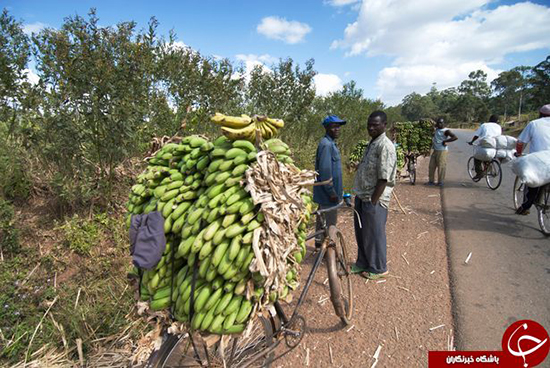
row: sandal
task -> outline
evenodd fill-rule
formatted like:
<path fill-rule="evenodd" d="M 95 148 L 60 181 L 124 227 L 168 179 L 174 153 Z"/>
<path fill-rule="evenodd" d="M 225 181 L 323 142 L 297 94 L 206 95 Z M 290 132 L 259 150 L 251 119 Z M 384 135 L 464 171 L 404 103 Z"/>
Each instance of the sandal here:
<path fill-rule="evenodd" d="M 351 267 L 351 274 L 361 274 L 365 272 L 369 272 L 365 269 L 360 267 L 355 264 L 354 263 Z"/>
<path fill-rule="evenodd" d="M 390 271 L 387 271 L 383 273 L 374 273 L 366 271 L 359 274 L 363 277 L 370 280 L 375 280 L 385 278 L 388 276 L 389 272 Z"/>

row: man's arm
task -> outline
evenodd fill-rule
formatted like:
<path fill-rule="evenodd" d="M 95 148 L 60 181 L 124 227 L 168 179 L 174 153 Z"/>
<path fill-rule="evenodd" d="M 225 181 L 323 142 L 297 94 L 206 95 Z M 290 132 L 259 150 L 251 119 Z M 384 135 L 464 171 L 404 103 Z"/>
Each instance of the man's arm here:
<path fill-rule="evenodd" d="M 532 125 L 528 124 L 518 137 L 516 145 L 516 154 L 514 154 L 518 157 L 521 156 L 522 152 L 525 147 L 531 140 L 531 133 Z"/>
<path fill-rule="evenodd" d="M 458 139 L 456 135 L 451 131 L 450 130 L 446 130 L 445 132 L 445 136 L 450 137 L 442 142 L 442 143 L 445 147 L 446 143 L 447 143 L 455 141 Z"/>
<path fill-rule="evenodd" d="M 319 172 L 318 181 L 323 181 L 328 180 L 333 178 L 332 167 L 332 162 L 331 147 L 325 144 L 319 146 L 318 152 L 319 166 Z M 338 202 L 338 197 L 335 191 L 333 184 L 328 184 L 320 187 L 326 193 L 329 198 L 331 202 Z"/>
<path fill-rule="evenodd" d="M 476 135 L 474 135 L 474 136 L 470 142 L 467 143 L 470 145 L 472 145 L 474 141 L 478 139 L 479 137 Z"/>
<path fill-rule="evenodd" d="M 381 151 L 378 163 L 378 168 L 377 172 L 378 180 L 374 191 L 371 197 L 372 204 L 376 205 L 378 202 L 386 187 L 389 180 L 392 179 L 391 177 L 394 172 L 394 169 L 396 165 L 396 156 L 395 149 L 392 145 L 391 147 L 384 146 Z"/>

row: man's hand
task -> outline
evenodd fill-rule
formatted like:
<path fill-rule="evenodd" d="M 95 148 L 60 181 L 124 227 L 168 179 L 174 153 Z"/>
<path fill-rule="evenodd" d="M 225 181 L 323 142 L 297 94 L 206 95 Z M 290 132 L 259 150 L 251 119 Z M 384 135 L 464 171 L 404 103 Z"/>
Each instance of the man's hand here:
<path fill-rule="evenodd" d="M 334 203 L 338 203 L 338 196 L 336 195 L 331 195 L 329 198 L 330 202 Z"/>
<path fill-rule="evenodd" d="M 447 146 L 447 142 L 445 141 L 443 141 L 442 144 L 443 146 Z"/>
<path fill-rule="evenodd" d="M 473 145 L 473 142 L 471 141 L 467 143 L 470 145 Z"/>

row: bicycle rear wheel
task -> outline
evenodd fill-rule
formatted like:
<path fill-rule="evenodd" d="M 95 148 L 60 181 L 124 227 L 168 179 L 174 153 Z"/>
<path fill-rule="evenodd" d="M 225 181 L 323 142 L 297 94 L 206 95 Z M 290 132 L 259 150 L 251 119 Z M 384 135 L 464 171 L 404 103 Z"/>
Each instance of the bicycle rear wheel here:
<path fill-rule="evenodd" d="M 258 317 L 252 321 L 253 325 L 249 334 L 244 333 L 240 335 L 231 337 L 222 344 L 220 336 L 212 335 L 202 335 L 196 331 L 193 335 L 193 340 L 187 335 L 180 336 L 170 335 L 162 344 L 160 349 L 152 354 L 144 368 L 185 367 L 253 367 L 257 368 L 270 367 L 274 356 L 274 351 L 268 351 L 274 344 L 274 336 L 273 322 L 269 319 L 262 317 Z"/>
<path fill-rule="evenodd" d="M 353 296 L 351 280 L 351 272 L 347 248 L 342 233 L 334 226 L 329 227 L 329 234 L 331 245 L 328 247 L 326 257 L 330 291 L 331 291 L 331 299 L 336 315 L 339 316 L 342 322 L 347 325 L 350 323 L 353 312 Z"/>
<path fill-rule="evenodd" d="M 488 186 L 490 189 L 495 190 L 500 186 L 502 179 L 502 172 L 500 163 L 496 160 L 493 159 L 488 165 L 485 178 Z"/>
<path fill-rule="evenodd" d="M 473 179 L 476 175 L 474 159 L 473 155 L 472 157 L 470 157 L 467 163 L 467 169 L 469 177 L 473 180 Z"/>
<path fill-rule="evenodd" d="M 524 200 L 524 190 L 525 186 L 521 181 L 519 177 L 516 177 L 515 182 L 514 180 L 513 195 L 514 209 L 517 210 L 522 204 Z"/>
<path fill-rule="evenodd" d="M 540 195 L 539 201 L 536 205 L 538 212 L 538 219 L 541 230 L 545 235 L 550 235 L 550 190 L 547 188 L 541 188 L 542 192 Z"/>

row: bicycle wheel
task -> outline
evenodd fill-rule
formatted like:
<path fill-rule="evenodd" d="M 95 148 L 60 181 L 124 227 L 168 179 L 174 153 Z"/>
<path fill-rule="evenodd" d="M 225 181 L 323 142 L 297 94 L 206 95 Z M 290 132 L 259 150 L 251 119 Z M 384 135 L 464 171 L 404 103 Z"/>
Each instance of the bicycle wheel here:
<path fill-rule="evenodd" d="M 500 186 L 502 179 L 502 172 L 500 163 L 496 160 L 493 159 L 488 165 L 485 178 L 488 186 L 490 189 L 495 190 Z"/>
<path fill-rule="evenodd" d="M 330 226 L 329 233 L 331 244 L 327 250 L 326 257 L 330 291 L 331 291 L 331 299 L 336 315 L 339 316 L 342 322 L 347 325 L 350 323 L 353 311 L 353 299 L 350 264 L 348 258 L 348 251 L 342 233 L 334 226 Z"/>
<path fill-rule="evenodd" d="M 474 159 L 473 155 L 472 157 L 470 157 L 467 163 L 467 169 L 469 177 L 473 180 L 476 175 Z"/>
<path fill-rule="evenodd" d="M 536 206 L 538 213 L 538 219 L 541 230 L 545 235 L 550 235 L 550 191 L 547 187 L 546 189 L 543 188 L 540 196 L 539 201 Z"/>
<path fill-rule="evenodd" d="M 514 180 L 513 195 L 514 209 L 516 210 L 522 205 L 524 198 L 524 190 L 525 186 L 524 185 L 521 181 L 519 177 L 516 177 L 515 182 Z"/>
<path fill-rule="evenodd" d="M 246 367 L 270 367 L 274 356 L 274 351 L 266 352 L 274 343 L 273 335 L 274 331 L 272 321 L 263 317 L 258 317 L 251 321 L 250 333 L 231 337 L 222 344 L 220 335 L 202 335 L 196 331 L 193 335 L 193 342 L 187 334 L 182 336 L 170 335 L 163 343 L 160 349 L 152 354 L 144 368 L 187 367 Z"/>

